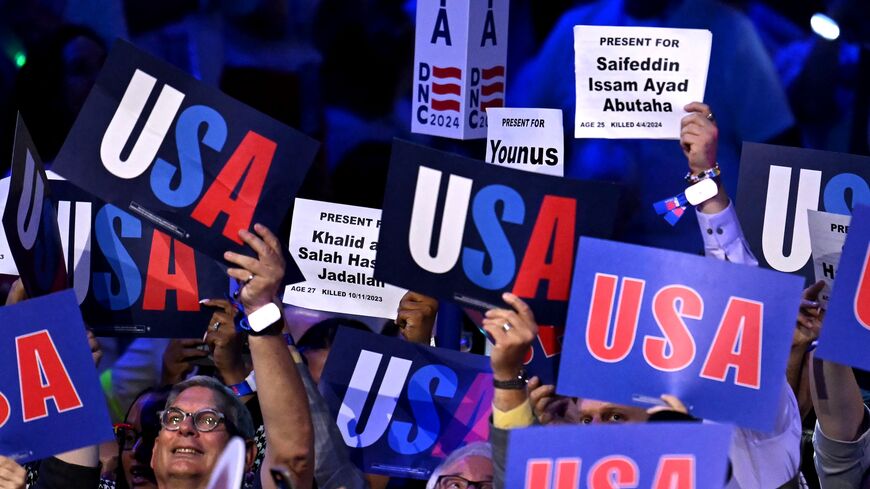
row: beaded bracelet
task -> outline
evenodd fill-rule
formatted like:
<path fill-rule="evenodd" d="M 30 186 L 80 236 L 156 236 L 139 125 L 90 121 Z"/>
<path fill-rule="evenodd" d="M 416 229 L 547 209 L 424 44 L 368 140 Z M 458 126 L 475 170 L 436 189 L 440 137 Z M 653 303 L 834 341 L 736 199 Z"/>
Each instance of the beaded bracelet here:
<path fill-rule="evenodd" d="M 706 179 L 710 178 L 714 178 L 718 177 L 721 173 L 718 163 L 717 163 L 711 168 L 707 169 L 702 172 L 698 174 L 694 174 L 690 172 L 687 173 L 684 178 L 687 183 L 691 185 L 699 182 Z"/>

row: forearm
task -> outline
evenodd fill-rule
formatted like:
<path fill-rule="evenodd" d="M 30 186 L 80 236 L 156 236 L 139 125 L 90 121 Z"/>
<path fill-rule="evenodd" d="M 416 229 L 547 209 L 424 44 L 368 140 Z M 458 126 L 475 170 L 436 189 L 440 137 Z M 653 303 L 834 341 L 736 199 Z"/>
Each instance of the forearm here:
<path fill-rule="evenodd" d="M 279 464 L 287 466 L 296 478 L 293 482 L 294 488 L 306 488 L 311 487 L 314 466 L 313 433 L 307 399 L 304 386 L 282 336 L 278 335 L 249 336 L 249 344 L 257 380 L 258 396 L 263 417 L 269 456 L 268 465 Z"/>
<path fill-rule="evenodd" d="M 799 394 L 801 381 L 801 375 L 808 345 L 802 343 L 792 344 L 787 363 L 786 374 L 787 382 L 798 399 L 800 398 Z"/>
<path fill-rule="evenodd" d="M 319 489 L 333 489 L 341 487 L 347 489 L 361 489 L 368 488 L 368 484 L 360 471 L 350 460 L 346 445 L 323 397 L 318 390 L 299 354 L 292 350 L 293 356 L 307 393 L 315 440 L 315 459 L 314 478 Z"/>
<path fill-rule="evenodd" d="M 528 402 L 528 392 L 524 389 L 520 390 L 514 389 L 494 389 L 493 402 L 494 408 L 504 412 L 510 411 L 518 407 L 524 403 Z M 500 379 L 503 380 L 510 380 L 508 379 Z"/>
<path fill-rule="evenodd" d="M 718 191 L 717 195 L 703 202 L 696 206 L 697 211 L 704 214 L 716 214 L 724 210 L 728 207 L 730 200 L 721 182 L 718 182 Z"/>
<path fill-rule="evenodd" d="M 812 360 L 810 380 L 813 402 L 820 427 L 828 438 L 841 441 L 853 441 L 859 437 L 864 414 L 864 405 L 860 390 L 853 372 L 850 367 L 819 359 Z"/>

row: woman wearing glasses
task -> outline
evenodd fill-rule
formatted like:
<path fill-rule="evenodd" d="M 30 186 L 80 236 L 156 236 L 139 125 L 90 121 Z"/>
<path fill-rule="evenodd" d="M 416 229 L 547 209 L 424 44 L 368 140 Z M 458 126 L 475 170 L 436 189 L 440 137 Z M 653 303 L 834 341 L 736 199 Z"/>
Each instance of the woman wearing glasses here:
<path fill-rule="evenodd" d="M 153 445 L 161 426 L 159 418 L 160 411 L 164 408 L 170 387 L 150 388 L 140 393 L 131 405 L 123 422 L 115 425 L 115 433 L 119 448 L 119 464 L 115 480 L 117 489 L 155 489 L 157 485 L 150 463 Z"/>

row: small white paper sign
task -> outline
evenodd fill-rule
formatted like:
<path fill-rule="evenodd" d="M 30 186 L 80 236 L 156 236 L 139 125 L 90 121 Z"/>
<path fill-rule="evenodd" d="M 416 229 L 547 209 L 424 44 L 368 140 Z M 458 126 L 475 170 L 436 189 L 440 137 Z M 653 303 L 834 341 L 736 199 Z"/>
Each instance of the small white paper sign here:
<path fill-rule="evenodd" d="M 819 294 L 819 301 L 822 308 L 826 310 L 836 272 L 851 220 L 851 216 L 818 211 L 808 210 L 808 226 L 816 281 L 821 280 L 825 281 L 825 286 Z"/>
<path fill-rule="evenodd" d="M 282 302 L 295 306 L 324 311 L 395 319 L 399 303 L 406 290 L 376 280 L 373 276 L 381 218 L 381 210 L 355 206 L 296 198 L 289 240 L 289 251 L 307 281 L 286 286 Z"/>
<path fill-rule="evenodd" d="M 564 144 L 562 111 L 558 109 L 516 108 L 489 108 L 487 112 L 489 123 L 487 134 L 486 162 L 541 174 L 556 176 L 564 176 Z"/>
<path fill-rule="evenodd" d="M 680 139 L 680 119 L 686 115 L 682 107 L 693 101 L 703 101 L 713 36 L 709 30 L 642 27 L 574 26 L 576 99 L 575 138 L 599 138 Z"/>

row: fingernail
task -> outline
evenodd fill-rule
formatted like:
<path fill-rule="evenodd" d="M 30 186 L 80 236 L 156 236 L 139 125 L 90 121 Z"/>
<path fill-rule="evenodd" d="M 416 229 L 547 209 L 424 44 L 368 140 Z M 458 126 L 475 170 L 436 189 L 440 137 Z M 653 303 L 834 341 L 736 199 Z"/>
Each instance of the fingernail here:
<path fill-rule="evenodd" d="M 206 304 L 206 303 L 210 302 L 210 299 L 202 299 L 197 302 L 200 304 Z"/>

